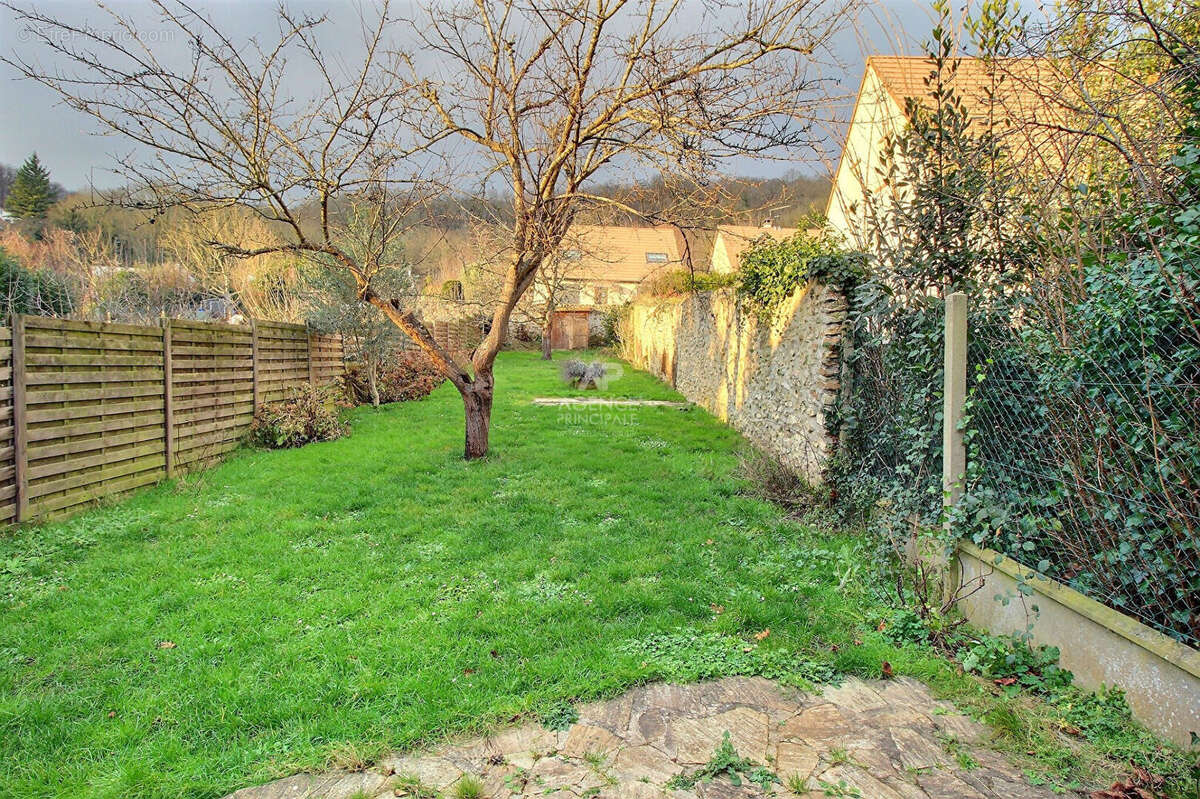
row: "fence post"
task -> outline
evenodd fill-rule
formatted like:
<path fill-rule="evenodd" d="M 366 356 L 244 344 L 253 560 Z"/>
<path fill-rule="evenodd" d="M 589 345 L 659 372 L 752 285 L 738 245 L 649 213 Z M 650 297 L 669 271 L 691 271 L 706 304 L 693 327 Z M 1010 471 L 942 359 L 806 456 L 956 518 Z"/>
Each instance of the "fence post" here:
<path fill-rule="evenodd" d="M 307 322 L 305 326 L 307 349 L 307 359 L 310 385 L 315 388 L 317 384 L 313 354 L 313 334 Z"/>
<path fill-rule="evenodd" d="M 257 322 L 253 317 L 250 321 L 252 352 L 252 407 L 255 414 L 260 406 L 259 354 L 259 346 Z"/>
<path fill-rule="evenodd" d="M 164 449 L 166 478 L 170 479 L 174 477 L 175 470 L 173 416 L 174 405 L 172 343 L 172 331 L 170 318 L 164 316 L 161 320 L 162 328 L 163 354 Z"/>
<path fill-rule="evenodd" d="M 28 444 L 26 386 L 25 320 L 23 315 L 15 313 L 12 317 L 11 344 L 14 478 L 15 496 L 14 521 L 20 523 L 28 518 Z"/>
<path fill-rule="evenodd" d="M 943 474 L 944 507 L 950 508 L 956 504 L 962 493 L 966 467 L 966 453 L 961 427 L 966 394 L 967 374 L 967 296 L 963 293 L 954 293 L 946 296 L 945 319 L 944 369 Z"/>

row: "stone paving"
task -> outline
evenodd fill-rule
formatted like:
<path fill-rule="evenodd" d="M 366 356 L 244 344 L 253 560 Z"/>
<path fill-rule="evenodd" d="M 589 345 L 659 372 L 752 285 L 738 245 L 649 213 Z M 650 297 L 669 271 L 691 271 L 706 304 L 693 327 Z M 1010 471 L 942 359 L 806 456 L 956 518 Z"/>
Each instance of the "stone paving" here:
<path fill-rule="evenodd" d="M 835 796 L 869 799 L 1035 799 L 1060 795 L 1029 784 L 1019 769 L 986 747 L 987 728 L 956 711 L 951 703 L 934 700 L 922 683 L 906 678 L 869 683 L 852 678 L 817 695 L 803 695 L 761 678 L 731 678 L 688 686 L 658 684 L 637 688 L 613 700 L 580 706 L 578 721 L 558 733 L 535 724 L 505 730 L 488 737 L 450 743 L 426 752 L 391 754 L 371 770 L 295 776 L 231 794 L 231 799 L 369 799 L 398 796 L 427 799 L 440 795 L 469 799 L 511 799 L 536 796 L 557 799 L 752 799 L 773 793 L 781 799 Z M 727 733 L 737 755 L 758 765 L 732 778 L 727 771 L 689 786 L 690 779 L 711 760 Z M 482 793 L 470 790 L 472 778 L 482 782 Z"/>

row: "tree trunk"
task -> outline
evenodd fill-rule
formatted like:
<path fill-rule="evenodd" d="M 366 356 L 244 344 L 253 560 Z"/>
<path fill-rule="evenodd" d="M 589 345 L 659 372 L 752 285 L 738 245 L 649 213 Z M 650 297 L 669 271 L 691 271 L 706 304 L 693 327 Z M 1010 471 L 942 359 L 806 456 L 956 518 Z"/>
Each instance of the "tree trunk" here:
<path fill-rule="evenodd" d="M 552 360 L 552 324 L 548 317 L 546 322 L 543 327 L 541 347 L 542 351 L 542 360 Z"/>
<path fill-rule="evenodd" d="M 464 457 L 468 460 L 484 457 L 488 453 L 490 418 L 494 386 L 493 374 L 489 371 L 477 373 L 475 379 L 461 392 L 465 411 L 465 444 Z"/>

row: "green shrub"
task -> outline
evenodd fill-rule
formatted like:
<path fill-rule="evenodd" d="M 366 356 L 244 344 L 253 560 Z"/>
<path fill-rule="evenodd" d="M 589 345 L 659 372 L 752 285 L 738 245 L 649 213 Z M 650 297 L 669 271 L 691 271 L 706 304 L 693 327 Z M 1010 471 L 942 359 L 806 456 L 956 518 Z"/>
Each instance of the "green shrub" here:
<path fill-rule="evenodd" d="M 247 436 L 252 445 L 273 449 L 298 447 L 309 443 L 334 440 L 345 436 L 348 432 L 347 426 L 340 421 L 338 413 L 342 395 L 339 390 L 332 388 L 316 388 L 306 385 L 290 389 L 288 396 L 284 400 L 265 404 L 256 413 Z"/>
<path fill-rule="evenodd" d="M 737 274 L 739 293 L 745 303 L 764 318 L 771 318 L 780 305 L 808 280 L 846 287 L 853 285 L 864 272 L 864 259 L 856 254 L 840 253 L 832 240 L 821 234 L 800 231 L 783 241 L 764 237 L 751 245 L 740 257 L 740 270 Z"/>
<path fill-rule="evenodd" d="M 957 657 L 965 670 L 992 680 L 1009 694 L 1014 695 L 1023 688 L 1039 694 L 1052 695 L 1069 687 L 1074 679 L 1072 673 L 1058 665 L 1060 653 L 1056 647 L 1041 646 L 1032 647 L 1024 640 L 1015 636 L 1002 637 L 985 635 L 976 642 L 961 649 Z"/>

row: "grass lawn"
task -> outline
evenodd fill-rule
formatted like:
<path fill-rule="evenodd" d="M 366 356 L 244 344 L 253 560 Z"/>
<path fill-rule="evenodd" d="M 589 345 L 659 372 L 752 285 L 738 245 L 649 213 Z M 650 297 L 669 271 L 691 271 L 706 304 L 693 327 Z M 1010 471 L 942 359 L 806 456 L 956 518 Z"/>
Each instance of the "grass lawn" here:
<path fill-rule="evenodd" d="M 927 652 L 892 647 L 871 631 L 882 612 L 871 594 L 871 548 L 859 539 L 799 526 L 775 507 L 740 493 L 734 472 L 740 437 L 703 411 L 648 407 L 596 411 L 532 406 L 532 396 L 574 394 L 535 353 L 505 353 L 498 363 L 491 455 L 485 462 L 462 462 L 462 407 L 454 388 L 444 384 L 428 400 L 350 412 L 351 437 L 288 452 L 242 452 L 216 468 L 57 524 L 22 528 L 0 539 L 0 796 L 207 797 L 302 769 L 371 759 L 383 752 L 548 711 L 561 701 L 611 695 L 636 682 L 753 670 L 799 680 L 822 677 L 827 667 L 877 677 L 882 661 L 989 706 L 985 691 Z M 602 394 L 679 400 L 679 396 L 649 376 L 629 369 Z"/>

